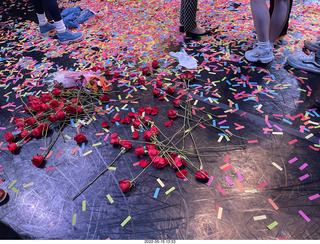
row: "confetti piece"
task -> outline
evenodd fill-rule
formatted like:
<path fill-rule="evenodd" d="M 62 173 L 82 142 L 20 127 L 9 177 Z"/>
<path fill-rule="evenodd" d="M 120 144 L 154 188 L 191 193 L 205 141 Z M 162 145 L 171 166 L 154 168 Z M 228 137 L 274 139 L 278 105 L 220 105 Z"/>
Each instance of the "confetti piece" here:
<path fill-rule="evenodd" d="M 289 164 L 291 164 L 299 159 L 296 157 L 295 157 L 288 161 Z"/>
<path fill-rule="evenodd" d="M 249 143 L 258 143 L 258 140 L 251 140 L 249 141 L 247 142 Z"/>
<path fill-rule="evenodd" d="M 162 187 L 164 187 L 165 186 L 163 182 L 158 178 L 157 181 L 160 185 Z"/>
<path fill-rule="evenodd" d="M 226 194 L 224 190 L 218 185 L 217 187 L 220 192 L 224 195 Z"/>
<path fill-rule="evenodd" d="M 232 165 L 226 164 L 220 167 L 220 169 L 223 169 L 221 170 L 226 171 L 232 168 Z"/>
<path fill-rule="evenodd" d="M 82 211 L 86 211 L 86 200 L 83 200 L 82 203 Z"/>
<path fill-rule="evenodd" d="M 128 216 L 121 224 L 122 227 L 124 227 L 127 223 L 129 220 L 130 222 L 131 216 Z"/>
<path fill-rule="evenodd" d="M 157 198 L 158 194 L 160 190 L 160 188 L 156 188 L 156 190 L 153 197 L 156 198 Z"/>
<path fill-rule="evenodd" d="M 223 209 L 222 207 L 219 207 L 217 218 L 220 219 L 221 219 L 222 215 Z"/>
<path fill-rule="evenodd" d="M 92 145 L 93 147 L 96 146 L 103 144 L 100 142 L 98 143 L 96 143 Z"/>
<path fill-rule="evenodd" d="M 76 224 L 77 214 L 75 214 L 73 215 L 72 226 L 74 226 Z"/>
<path fill-rule="evenodd" d="M 72 154 L 73 155 L 74 155 L 78 148 L 77 146 L 76 146 L 73 151 Z"/>
<path fill-rule="evenodd" d="M 207 183 L 205 183 L 209 186 L 210 186 L 214 178 L 215 177 L 211 176 L 210 177 Z"/>
<path fill-rule="evenodd" d="M 56 158 L 60 156 L 60 154 L 64 151 L 62 150 L 55 156 Z"/>
<path fill-rule="evenodd" d="M 299 210 L 299 214 L 308 222 L 310 222 L 310 220 L 305 214 L 302 210 Z"/>
<path fill-rule="evenodd" d="M 291 144 L 290 145 L 295 143 L 299 140 L 295 139 L 293 140 L 287 143 Z"/>
<path fill-rule="evenodd" d="M 174 189 L 175 191 L 175 187 L 172 187 L 164 193 L 167 195 L 173 191 Z"/>
<path fill-rule="evenodd" d="M 278 210 L 279 209 L 277 205 L 275 204 L 271 198 L 268 199 L 268 200 L 270 204 L 274 207 L 275 210 Z"/>
<path fill-rule="evenodd" d="M 33 185 L 35 183 L 31 182 L 27 184 L 22 187 L 25 188 Z"/>
<path fill-rule="evenodd" d="M 241 183 L 240 180 L 236 180 L 237 185 L 239 190 L 242 191 L 243 191 L 243 188 Z"/>
<path fill-rule="evenodd" d="M 70 136 L 66 135 L 65 136 L 66 138 L 70 140 L 72 138 Z"/>
<path fill-rule="evenodd" d="M 257 193 L 257 190 L 255 189 L 251 189 L 249 190 L 245 190 L 245 193 Z"/>
<path fill-rule="evenodd" d="M 18 180 L 14 180 L 8 187 L 9 190 L 17 181 Z"/>
<path fill-rule="evenodd" d="M 243 180 L 242 176 L 240 172 L 237 172 L 238 178 L 241 183 Z"/>
<path fill-rule="evenodd" d="M 230 155 L 226 155 L 225 162 L 226 163 L 228 163 Z"/>
<path fill-rule="evenodd" d="M 277 164 L 273 162 L 272 161 L 272 165 L 275 166 L 278 170 L 282 171 L 283 169 Z"/>
<path fill-rule="evenodd" d="M 19 191 L 19 190 L 14 187 L 13 186 L 11 190 L 15 192 L 17 195 Z"/>
<path fill-rule="evenodd" d="M 308 139 L 312 137 L 313 136 L 315 135 L 312 133 L 308 134 L 310 135 L 305 136 L 306 139 Z"/>
<path fill-rule="evenodd" d="M 109 195 L 111 194 L 107 194 L 106 196 L 111 204 L 114 202 L 113 198 Z"/>
<path fill-rule="evenodd" d="M 266 227 L 270 230 L 274 228 L 274 227 L 278 225 L 279 224 L 275 221 Z"/>
<path fill-rule="evenodd" d="M 260 220 L 267 219 L 267 216 L 265 215 L 262 215 L 258 216 L 254 216 L 253 218 L 255 221 Z"/>
<path fill-rule="evenodd" d="M 306 174 L 300 177 L 299 178 L 300 181 L 302 181 L 309 177 L 309 174 Z"/>
<path fill-rule="evenodd" d="M 104 135 L 104 133 L 97 133 L 94 135 L 99 136 Z"/>
<path fill-rule="evenodd" d="M 92 151 L 92 150 L 89 151 L 83 154 L 83 156 L 85 156 L 93 152 Z"/>
<path fill-rule="evenodd" d="M 309 197 L 309 200 L 313 200 L 319 198 L 320 196 L 319 194 L 315 194 L 315 195 Z"/>
<path fill-rule="evenodd" d="M 305 163 L 303 165 L 298 168 L 301 170 L 305 169 L 308 165 L 309 164 Z"/>
<path fill-rule="evenodd" d="M 113 167 L 111 166 L 107 168 L 110 170 L 116 170 L 116 167 Z"/>
<path fill-rule="evenodd" d="M 46 160 L 47 159 L 52 155 L 53 151 L 50 151 L 48 155 L 46 156 Z"/>
<path fill-rule="evenodd" d="M 46 171 L 48 171 L 56 169 L 55 165 L 54 167 L 46 168 Z"/>
<path fill-rule="evenodd" d="M 225 176 L 225 178 L 231 187 L 233 184 L 233 183 L 229 178 L 228 176 Z"/>
<path fill-rule="evenodd" d="M 259 189 L 260 189 L 268 185 L 268 183 L 266 182 L 263 183 L 257 186 Z"/>

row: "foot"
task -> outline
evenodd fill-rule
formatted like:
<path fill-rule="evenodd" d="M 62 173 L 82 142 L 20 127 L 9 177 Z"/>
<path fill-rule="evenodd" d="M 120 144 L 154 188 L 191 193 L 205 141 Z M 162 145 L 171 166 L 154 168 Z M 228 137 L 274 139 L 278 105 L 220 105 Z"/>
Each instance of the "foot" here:
<path fill-rule="evenodd" d="M 68 30 L 66 30 L 66 31 L 62 33 L 58 33 L 58 39 L 61 44 L 68 44 L 68 43 L 77 41 L 81 39 L 82 37 L 82 33 L 78 32 L 79 33 L 74 33 Z"/>
<path fill-rule="evenodd" d="M 189 32 L 193 34 L 199 35 L 203 35 L 206 31 L 207 30 L 203 27 L 196 27 L 196 28 L 190 31 Z"/>
<path fill-rule="evenodd" d="M 306 40 L 304 43 L 306 48 L 307 48 L 311 51 L 316 51 L 314 52 L 320 51 L 320 41 L 316 41 Z"/>
<path fill-rule="evenodd" d="M 295 68 L 311 72 L 315 73 L 320 74 L 320 51 L 319 51 L 315 54 L 311 53 L 313 54 L 308 55 L 304 53 L 295 54 L 288 57 L 287 59 L 287 63 L 291 66 Z"/>
<path fill-rule="evenodd" d="M 249 50 L 245 52 L 245 57 L 248 61 L 252 62 L 256 62 L 260 61 L 263 63 L 268 63 L 272 61 L 274 57 L 273 55 L 273 51 L 270 45 L 267 47 L 260 47 L 259 42 L 255 44 L 252 50 Z"/>
<path fill-rule="evenodd" d="M 47 36 L 50 32 L 55 30 L 56 29 L 55 25 L 52 24 L 48 22 L 46 25 L 38 27 L 40 28 L 40 34 L 43 36 Z"/>

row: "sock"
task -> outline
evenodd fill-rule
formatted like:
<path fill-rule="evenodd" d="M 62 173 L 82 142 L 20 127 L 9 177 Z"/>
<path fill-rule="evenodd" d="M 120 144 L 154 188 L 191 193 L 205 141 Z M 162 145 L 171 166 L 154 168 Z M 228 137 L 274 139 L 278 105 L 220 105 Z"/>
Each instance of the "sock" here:
<path fill-rule="evenodd" d="M 62 33 L 66 31 L 66 28 L 64 23 L 63 20 L 59 20 L 61 21 L 54 22 L 55 25 L 58 33 Z"/>
<path fill-rule="evenodd" d="M 39 23 L 39 26 L 43 26 L 47 24 L 48 22 L 47 18 L 46 18 L 45 14 L 37 14 L 38 19 Z"/>
<path fill-rule="evenodd" d="M 269 41 L 265 42 L 260 42 L 259 40 L 258 45 L 258 46 L 264 49 L 271 48 L 270 42 Z"/>

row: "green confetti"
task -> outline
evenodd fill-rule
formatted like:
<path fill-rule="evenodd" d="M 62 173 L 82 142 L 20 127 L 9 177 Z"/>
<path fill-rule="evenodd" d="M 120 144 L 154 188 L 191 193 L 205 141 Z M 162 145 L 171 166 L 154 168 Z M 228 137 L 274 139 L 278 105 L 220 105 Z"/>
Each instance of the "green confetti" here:
<path fill-rule="evenodd" d="M 98 143 L 96 143 L 92 145 L 93 147 L 96 146 L 103 144 L 100 142 Z"/>
<path fill-rule="evenodd" d="M 66 138 L 70 140 L 72 138 L 70 136 L 66 135 L 65 136 Z"/>
<path fill-rule="evenodd" d="M 279 224 L 275 221 L 266 227 L 270 230 Z"/>
<path fill-rule="evenodd" d="M 74 214 L 73 216 L 72 225 L 73 227 L 76 223 L 77 214 Z"/>
<path fill-rule="evenodd" d="M 20 190 L 18 190 L 14 187 L 12 187 L 12 191 L 14 191 L 17 195 L 19 191 Z"/>
<path fill-rule="evenodd" d="M 122 228 L 125 224 L 126 226 L 126 224 L 131 218 L 131 216 L 128 216 L 121 224 Z"/>
<path fill-rule="evenodd" d="M 174 190 L 175 190 L 175 187 L 172 187 L 164 193 L 167 195 Z"/>
<path fill-rule="evenodd" d="M 116 170 L 116 167 L 108 167 L 109 170 Z"/>
<path fill-rule="evenodd" d="M 82 203 L 82 211 L 86 211 L 86 200 L 83 200 Z"/>
<path fill-rule="evenodd" d="M 110 195 L 109 193 L 107 196 L 106 194 L 106 196 L 111 204 L 114 202 L 114 201 Z"/>
<path fill-rule="evenodd" d="M 10 185 L 9 187 L 8 185 L 8 189 L 10 189 L 17 181 L 18 180 L 14 180 Z"/>

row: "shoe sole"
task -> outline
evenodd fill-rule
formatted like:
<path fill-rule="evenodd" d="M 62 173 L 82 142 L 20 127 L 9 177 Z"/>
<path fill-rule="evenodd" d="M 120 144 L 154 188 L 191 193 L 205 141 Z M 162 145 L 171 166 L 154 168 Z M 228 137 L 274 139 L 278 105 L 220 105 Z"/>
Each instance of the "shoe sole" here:
<path fill-rule="evenodd" d="M 72 40 L 64 41 L 59 41 L 60 44 L 66 44 L 78 41 L 78 40 L 82 39 L 82 36 L 79 36 L 81 37 Z"/>
<path fill-rule="evenodd" d="M 43 37 L 47 37 L 50 33 L 51 32 L 55 31 L 57 29 L 54 29 L 47 32 L 43 33 L 41 33 L 39 34 Z"/>
<path fill-rule="evenodd" d="M 251 58 L 253 59 L 246 57 L 245 57 L 248 61 L 252 62 L 256 62 L 260 61 L 262 63 L 266 63 L 264 64 L 272 62 L 274 58 L 273 57 L 271 58 Z"/>
<path fill-rule="evenodd" d="M 290 61 L 290 59 L 287 59 L 287 63 L 294 68 L 301 70 L 308 71 L 313 73 L 320 74 L 320 70 L 318 71 L 301 65 L 299 65 Z"/>

